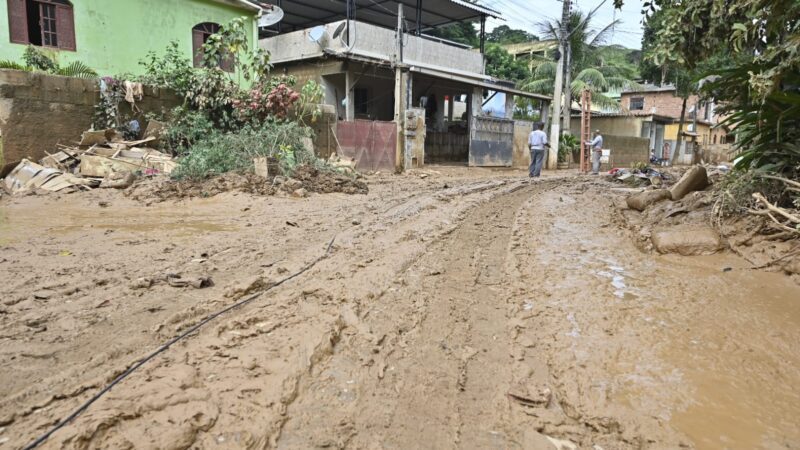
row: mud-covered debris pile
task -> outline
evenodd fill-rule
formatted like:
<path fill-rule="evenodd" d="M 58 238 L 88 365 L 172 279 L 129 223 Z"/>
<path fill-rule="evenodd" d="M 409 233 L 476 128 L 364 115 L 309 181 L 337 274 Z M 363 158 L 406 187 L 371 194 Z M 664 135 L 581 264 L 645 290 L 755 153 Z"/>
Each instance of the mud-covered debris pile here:
<path fill-rule="evenodd" d="M 787 233 L 782 234 L 761 217 L 746 213 L 724 218 L 715 207 L 721 194 L 718 181 L 725 174 L 716 167 L 693 166 L 684 172 L 682 177 L 668 189 L 658 189 L 651 186 L 630 194 L 619 204 L 622 220 L 638 236 L 637 243 L 642 250 L 685 255 L 710 254 L 728 248 L 747 259 L 755 266 L 776 268 L 790 274 L 800 274 L 800 256 L 798 249 L 797 237 Z"/>
<path fill-rule="evenodd" d="M 311 193 L 327 193 L 368 194 L 368 188 L 366 183 L 353 177 L 319 170 L 306 166 L 298 166 L 293 177 L 277 176 L 269 179 L 252 173 L 243 174 L 232 172 L 209 178 L 201 181 L 158 178 L 147 180 L 141 180 L 125 191 L 125 195 L 136 200 L 148 202 L 160 202 L 176 199 L 198 197 L 211 197 L 226 192 L 235 191 L 261 195 L 292 195 L 296 197 L 304 197 Z"/>
<path fill-rule="evenodd" d="M 153 129 L 157 127 L 151 123 L 141 140 L 126 140 L 124 136 L 114 129 L 84 131 L 79 143 L 74 146 L 60 146 L 58 151 L 48 154 L 37 163 L 26 159 L 22 160 L 5 176 L 3 186 L 9 193 L 20 194 L 32 192 L 57 192 L 66 193 L 101 187 L 123 189 L 131 186 L 137 177 L 160 175 L 169 175 L 177 165 L 172 157 L 155 149 L 159 137 Z"/>
<path fill-rule="evenodd" d="M 301 182 L 303 188 L 310 192 L 323 193 L 329 193 L 340 192 L 350 194 L 368 194 L 368 188 L 366 183 L 353 177 L 332 172 L 326 171 L 322 171 L 310 166 L 301 166 L 296 169 L 293 178 Z"/>

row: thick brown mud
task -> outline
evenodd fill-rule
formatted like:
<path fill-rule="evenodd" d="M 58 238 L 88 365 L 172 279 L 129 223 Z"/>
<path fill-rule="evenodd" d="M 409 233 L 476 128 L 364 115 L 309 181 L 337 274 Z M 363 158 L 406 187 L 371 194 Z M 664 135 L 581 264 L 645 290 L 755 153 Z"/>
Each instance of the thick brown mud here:
<path fill-rule="evenodd" d="M 529 185 L 513 172 L 439 169 L 437 174 L 373 177 L 367 195 L 326 194 L 298 200 L 236 193 L 149 206 L 115 193 L 97 191 L 78 195 L 12 198 L 0 200 L 0 281 L 6 288 L 0 308 L 0 447 L 20 448 L 48 429 L 132 363 L 210 313 L 295 272 L 322 255 L 334 236 L 330 255 L 301 276 L 269 292 L 250 305 L 218 319 L 144 366 L 45 443 L 44 448 L 348 448 L 701 449 L 800 448 L 800 287 L 785 275 L 749 270 L 747 262 L 729 253 L 707 256 L 663 256 L 641 252 L 615 210 L 616 195 L 608 185 L 585 178 L 553 178 Z M 170 273 L 209 276 L 215 284 L 205 289 L 177 288 L 161 282 L 144 289 L 136 280 Z"/>

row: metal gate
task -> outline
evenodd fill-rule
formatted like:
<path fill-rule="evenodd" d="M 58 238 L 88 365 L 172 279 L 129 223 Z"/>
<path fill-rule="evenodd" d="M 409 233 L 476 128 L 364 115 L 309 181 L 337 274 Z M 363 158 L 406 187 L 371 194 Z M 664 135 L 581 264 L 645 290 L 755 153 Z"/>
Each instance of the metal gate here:
<path fill-rule="evenodd" d="M 469 166 L 478 166 L 511 167 L 513 162 L 514 120 L 491 117 L 473 117 L 472 122 L 469 155 Z"/>
<path fill-rule="evenodd" d="M 338 121 L 336 132 L 337 140 L 343 157 L 354 159 L 356 163 L 356 169 L 360 171 L 395 171 L 397 140 L 397 125 L 393 122 L 370 121 L 364 120 L 356 120 L 354 121 Z"/>

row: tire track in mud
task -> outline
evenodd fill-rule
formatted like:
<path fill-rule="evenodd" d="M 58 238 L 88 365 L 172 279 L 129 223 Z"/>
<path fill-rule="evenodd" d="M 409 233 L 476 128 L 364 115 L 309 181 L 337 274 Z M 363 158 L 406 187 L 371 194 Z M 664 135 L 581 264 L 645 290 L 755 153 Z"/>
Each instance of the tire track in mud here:
<path fill-rule="evenodd" d="M 56 434 L 46 447 L 69 445 L 78 448 L 131 446 L 127 436 L 142 436 L 135 446 L 143 448 L 182 448 L 182 444 L 193 443 L 202 447 L 228 441 L 247 448 L 269 447 L 285 419 L 286 409 L 301 392 L 305 377 L 330 353 L 350 317 L 347 310 L 359 308 L 359 301 L 345 307 L 340 305 L 354 298 L 376 298 L 387 289 L 387 284 L 399 269 L 405 270 L 436 235 L 453 227 L 459 213 L 494 195 L 506 181 L 486 187 L 478 183 L 466 183 L 423 208 L 405 207 L 432 195 L 428 191 L 394 203 L 401 214 L 374 214 L 361 225 L 350 227 L 336 247 L 336 255 L 291 287 L 281 288 L 261 307 L 239 313 L 215 327 L 215 332 L 202 331 L 198 336 L 138 375 L 137 379 L 118 387 L 74 425 Z M 347 278 L 364 269 L 362 264 L 375 249 L 400 244 L 409 248 L 398 260 L 378 266 L 375 279 L 359 287 L 347 286 Z M 13 424 L 16 431 L 37 423 L 35 433 L 41 432 L 44 425 L 65 414 L 69 406 L 81 398 L 59 405 L 49 405 L 45 414 L 32 417 L 33 423 Z M 175 324 L 177 330 L 187 327 L 205 310 L 221 303 L 217 298 L 197 304 Z M 262 424 L 256 433 L 251 425 L 243 426 L 236 418 L 249 409 L 253 419 Z M 160 433 L 158 423 L 180 423 L 167 433 Z M 381 234 L 388 215 L 396 234 Z M 304 251 L 283 266 L 299 265 L 308 251 Z M 362 246 L 366 240 L 377 240 L 377 246 Z M 309 337 L 303 342 L 292 343 L 297 335 Z M 253 283 L 249 279 L 242 287 L 244 292 Z M 260 347 L 264 355 L 253 354 L 253 349 Z M 455 205 L 442 207 L 453 200 Z"/>
<path fill-rule="evenodd" d="M 425 255 L 394 280 L 394 286 L 351 320 L 332 356 L 317 368 L 287 413 L 289 417 L 277 442 L 279 448 L 305 448 L 315 446 L 367 448 L 506 448 L 525 439 L 516 435 L 519 431 L 507 426 L 509 366 L 512 345 L 508 327 L 506 259 L 519 207 L 532 196 L 555 187 L 558 182 L 547 182 L 519 190 L 520 186 L 511 187 L 491 201 L 474 208 L 452 232 L 429 246 Z"/>

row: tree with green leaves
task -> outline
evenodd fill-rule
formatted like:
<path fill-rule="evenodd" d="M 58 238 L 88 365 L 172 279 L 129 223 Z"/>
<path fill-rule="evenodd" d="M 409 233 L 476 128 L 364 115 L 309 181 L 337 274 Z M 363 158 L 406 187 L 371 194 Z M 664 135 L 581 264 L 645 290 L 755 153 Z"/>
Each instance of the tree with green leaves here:
<path fill-rule="evenodd" d="M 800 172 L 800 4 L 797 0 L 651 0 L 644 3 L 646 17 L 650 18 L 658 14 L 662 15 L 659 26 L 652 31 L 655 35 L 650 58 L 657 67 L 674 64 L 699 73 L 709 82 L 704 85 L 702 92 L 723 104 L 723 112 L 730 112 L 726 125 L 736 129 L 739 137 L 737 144 L 742 153 L 738 168 L 757 168 L 784 173 L 796 177 Z M 727 64 L 702 67 L 720 53 L 727 54 Z M 621 7 L 625 0 L 615 0 L 615 6 Z"/>
<path fill-rule="evenodd" d="M 491 43 L 486 46 L 485 59 L 486 57 L 486 73 L 491 76 L 505 80 L 509 80 L 519 82 L 528 78 L 531 73 L 526 62 L 521 60 L 517 60 L 502 47 L 499 44 Z"/>
<path fill-rule="evenodd" d="M 586 14 L 580 11 L 575 11 L 570 16 L 569 30 L 571 30 L 569 37 L 572 57 L 570 67 L 574 75 L 572 79 L 566 104 L 571 104 L 571 96 L 579 97 L 584 90 L 589 90 L 592 94 L 592 102 L 602 107 L 619 107 L 618 101 L 605 95 L 609 89 L 635 86 L 636 68 L 628 62 L 612 62 L 607 59 L 601 47 L 608 42 L 613 26 L 618 25 L 620 21 L 615 21 L 599 29 L 592 27 L 594 12 Z M 536 66 L 531 77 L 522 84 L 522 88 L 532 92 L 547 94 L 552 94 L 554 90 L 555 78 L 558 61 L 545 61 Z M 542 37 L 546 39 L 559 39 L 561 26 L 560 21 L 540 23 Z"/>
<path fill-rule="evenodd" d="M 525 43 L 539 40 L 539 38 L 535 35 L 519 29 L 513 29 L 504 24 L 496 27 L 486 35 L 486 41 L 503 45 Z"/>

